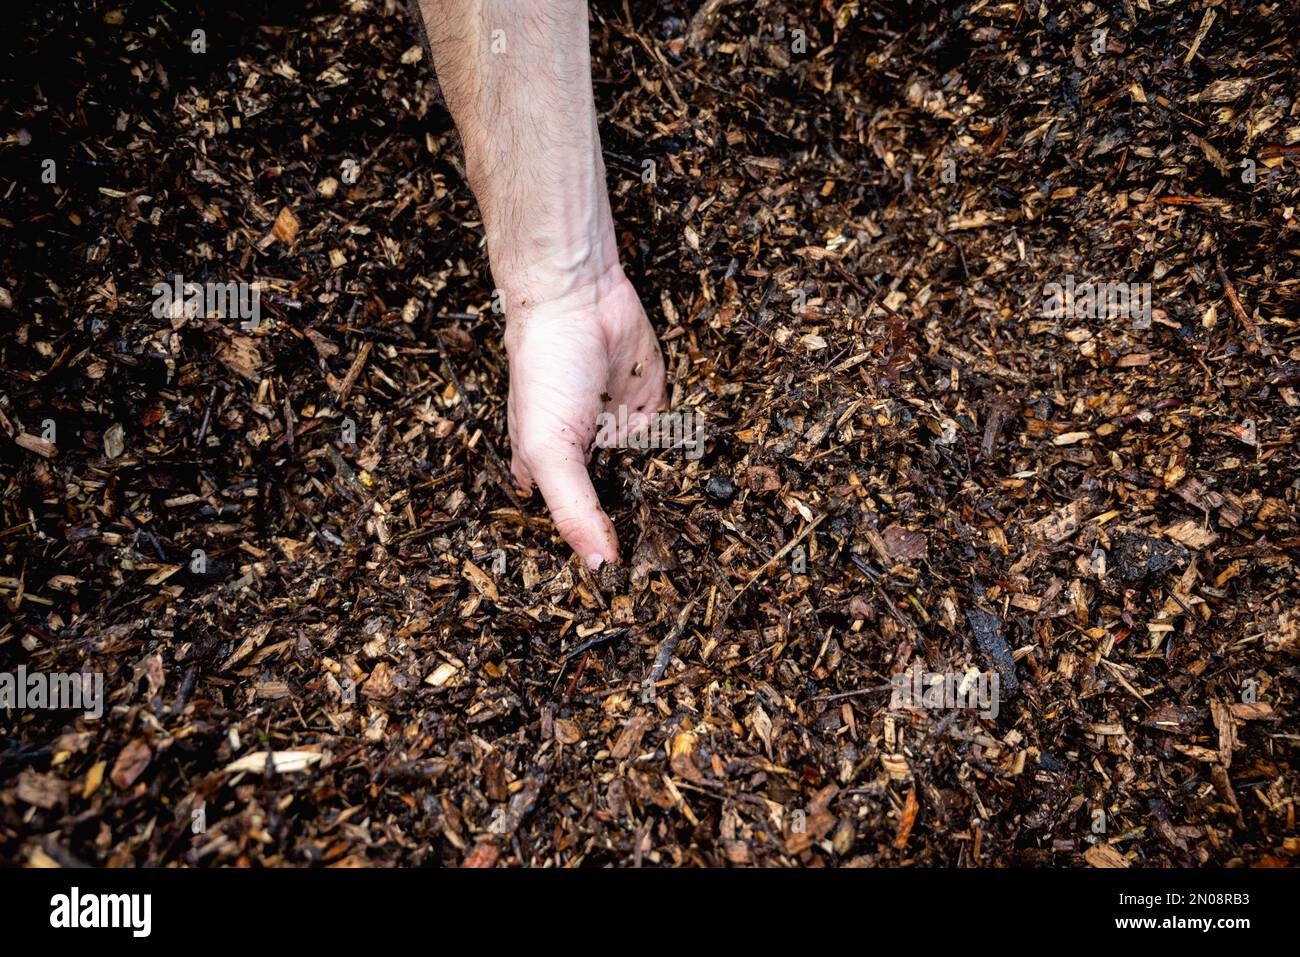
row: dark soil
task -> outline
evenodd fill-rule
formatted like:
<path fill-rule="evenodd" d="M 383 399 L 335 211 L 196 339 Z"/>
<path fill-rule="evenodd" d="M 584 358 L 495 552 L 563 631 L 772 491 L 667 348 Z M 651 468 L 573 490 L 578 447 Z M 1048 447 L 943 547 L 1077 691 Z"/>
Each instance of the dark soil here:
<path fill-rule="evenodd" d="M 706 454 L 602 452 L 592 467 L 623 544 L 625 564 L 594 577 L 573 562 L 536 496 L 516 502 L 506 479 L 505 364 L 480 225 L 418 27 L 397 1 L 18 3 L 6 7 L 0 134 L 0 670 L 103 671 L 108 703 L 98 722 L 70 712 L 0 710 L 0 862 L 117 865 L 1289 865 L 1296 857 L 1300 345 L 1300 80 L 1295 3 L 692 3 L 596 2 L 592 25 L 596 92 L 625 263 L 663 340 L 674 406 L 705 414 Z M 892 706 L 889 677 L 919 663 L 932 672 L 988 671 L 1001 679 L 999 714 Z M 262 282 L 262 322 L 154 314 L 155 282 Z M 1045 288 L 1073 281 L 1151 283 L 1151 320 L 1047 314 Z"/>

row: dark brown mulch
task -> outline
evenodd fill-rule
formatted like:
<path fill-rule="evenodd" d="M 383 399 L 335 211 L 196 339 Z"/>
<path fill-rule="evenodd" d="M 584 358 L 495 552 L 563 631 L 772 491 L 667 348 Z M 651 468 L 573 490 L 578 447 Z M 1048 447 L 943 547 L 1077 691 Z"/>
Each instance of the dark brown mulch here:
<path fill-rule="evenodd" d="M 628 450 L 601 454 L 594 473 L 623 539 L 624 568 L 595 579 L 570 561 L 536 496 L 517 507 L 505 488 L 504 361 L 477 216 L 418 30 L 394 0 L 296 3 L 23 3 L 7 17 L 0 136 L 0 597 L 0 669 L 103 670 L 109 708 L 98 722 L 63 713 L 0 711 L 0 861 L 103 864 L 1290 865 L 1296 854 L 1297 461 L 1300 145 L 1295 10 L 1284 3 L 946 4 L 598 3 L 592 17 L 596 89 L 624 258 L 665 343 L 674 407 L 703 411 L 709 446 L 700 461 Z M 889 676 L 920 660 L 931 671 L 983 670 L 1002 679 L 999 715 L 890 707 Z M 153 315 L 154 283 L 261 281 L 263 324 Z M 1065 279 L 1151 283 L 1152 321 L 1044 315 L 1044 288 Z"/>

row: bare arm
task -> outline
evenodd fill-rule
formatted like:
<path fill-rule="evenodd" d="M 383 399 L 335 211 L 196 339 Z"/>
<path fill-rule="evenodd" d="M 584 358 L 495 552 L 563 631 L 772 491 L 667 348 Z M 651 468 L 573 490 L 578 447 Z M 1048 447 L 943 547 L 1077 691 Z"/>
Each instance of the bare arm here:
<path fill-rule="evenodd" d="M 525 486 L 539 485 L 559 532 L 590 565 L 617 560 L 617 538 L 586 473 L 599 413 L 625 407 L 631 432 L 642 428 L 664 401 L 664 371 L 658 344 L 634 290 L 621 270 L 606 186 L 591 79 L 587 11 L 585 0 L 420 0 L 437 74 L 464 145 L 467 175 L 482 212 L 494 282 L 504 292 L 510 376 L 509 415 L 515 477 Z"/>
<path fill-rule="evenodd" d="M 581 0 L 421 0 L 437 74 L 464 145 L 468 178 L 482 211 L 494 277 L 507 296 L 508 305 L 557 297 L 582 280 L 597 277 L 618 265 L 591 83 L 586 3 Z"/>

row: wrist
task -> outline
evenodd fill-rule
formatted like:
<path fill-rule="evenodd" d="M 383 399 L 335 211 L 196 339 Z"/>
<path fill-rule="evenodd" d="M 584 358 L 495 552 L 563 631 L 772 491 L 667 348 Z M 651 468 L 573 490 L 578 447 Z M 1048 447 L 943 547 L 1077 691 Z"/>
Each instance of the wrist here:
<path fill-rule="evenodd" d="M 576 123 L 564 138 L 538 144 L 538 151 L 526 152 L 515 142 L 510 148 L 492 148 L 480 135 L 471 135 L 466 142 L 467 174 L 481 211 L 494 284 L 504 293 L 507 314 L 563 297 L 576 290 L 599 283 L 618 263 L 618 251 L 594 109 L 586 123 Z"/>
<path fill-rule="evenodd" d="M 525 315 L 544 305 L 559 304 L 577 299 L 596 299 L 623 279 L 612 218 L 601 183 L 602 194 L 590 203 L 576 202 L 557 212 L 533 212 L 507 230 L 487 229 L 487 243 L 494 284 L 501 291 L 507 320 Z"/>

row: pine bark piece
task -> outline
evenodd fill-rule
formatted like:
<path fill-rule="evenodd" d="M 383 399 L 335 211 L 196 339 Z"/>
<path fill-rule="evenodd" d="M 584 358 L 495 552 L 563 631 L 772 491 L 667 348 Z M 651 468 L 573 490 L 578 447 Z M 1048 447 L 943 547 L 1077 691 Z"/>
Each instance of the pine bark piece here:
<path fill-rule="evenodd" d="M 978 645 L 998 673 L 1002 693 L 1010 694 L 1018 690 L 1018 681 L 1015 670 L 1015 662 L 1011 650 L 1002 633 L 1002 620 L 996 615 L 978 608 L 971 608 L 966 611 L 966 616 Z"/>

